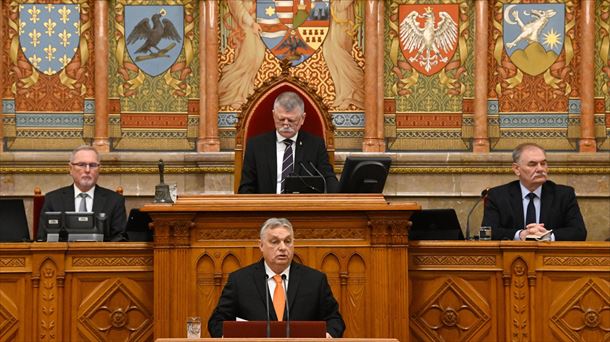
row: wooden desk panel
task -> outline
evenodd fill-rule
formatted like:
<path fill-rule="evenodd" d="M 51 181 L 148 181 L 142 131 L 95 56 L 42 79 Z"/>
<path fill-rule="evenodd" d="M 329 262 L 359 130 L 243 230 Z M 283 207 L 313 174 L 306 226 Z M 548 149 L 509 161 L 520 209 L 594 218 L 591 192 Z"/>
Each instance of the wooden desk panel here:
<path fill-rule="evenodd" d="M 120 340 L 141 341 L 152 340 L 153 326 L 153 253 L 151 243 L 80 243 L 6 243 L 0 245 L 0 341 L 103 341 Z"/>
<path fill-rule="evenodd" d="M 438 340 L 463 341 L 491 340 L 499 341 L 604 341 L 610 338 L 610 242 L 522 242 L 518 241 L 460 242 L 416 241 L 409 244 L 410 324 L 412 341 L 434 341 Z"/>
<path fill-rule="evenodd" d="M 369 249 L 356 239 L 346 239 L 347 246 L 340 248 L 340 242 L 312 241 L 297 247 L 297 257 L 302 261 L 327 272 L 352 337 L 368 337 L 371 331 L 389 331 L 388 338 L 397 324 L 389 314 L 378 317 L 370 314 L 376 302 L 370 297 L 373 288 L 408 311 L 410 335 L 400 341 L 605 341 L 610 335 L 610 242 L 450 242 L 432 241 L 410 242 L 408 258 L 408 281 L 397 284 L 370 278 L 369 270 L 381 268 L 372 264 Z M 109 341 L 114 340 L 153 341 L 153 316 L 153 245 L 144 243 L 0 243 L 0 341 Z M 197 241 L 193 247 L 175 249 L 185 252 L 186 269 L 175 282 L 185 286 L 177 290 L 192 293 L 188 307 L 194 309 L 191 313 L 202 317 L 204 331 L 208 313 L 214 307 L 229 272 L 259 258 L 259 252 L 255 242 L 242 240 L 215 246 L 206 241 Z M 183 338 L 185 322 L 181 319 L 176 325 L 176 333 Z M 171 285 L 173 273 L 160 273 L 159 277 Z M 389 254 L 384 257 L 388 265 L 398 256 Z M 396 295 L 398 287 L 409 292 L 404 296 Z M 183 304 L 177 303 L 170 307 L 176 309 Z M 169 267 L 180 268 L 170 261 Z"/>

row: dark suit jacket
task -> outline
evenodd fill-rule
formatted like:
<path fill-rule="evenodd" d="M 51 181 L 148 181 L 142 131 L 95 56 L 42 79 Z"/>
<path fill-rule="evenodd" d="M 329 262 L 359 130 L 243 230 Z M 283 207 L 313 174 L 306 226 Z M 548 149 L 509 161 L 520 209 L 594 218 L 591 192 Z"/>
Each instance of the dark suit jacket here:
<path fill-rule="evenodd" d="M 277 177 L 276 134 L 274 131 L 259 135 L 248 140 L 246 149 L 238 193 L 276 193 Z M 324 141 L 320 138 L 300 130 L 296 143 L 296 149 L 294 169 L 295 174 L 303 176 L 308 175 L 306 171 L 299 165 L 302 161 L 310 171 L 315 175 L 309 164 L 310 160 L 324 176 L 326 180 L 327 188 L 328 193 L 338 192 L 339 188 L 339 184 L 328 159 L 328 155 Z"/>
<path fill-rule="evenodd" d="M 223 333 L 223 320 L 234 320 L 238 317 L 248 320 L 266 321 L 267 314 L 265 297 L 268 296 L 270 311 L 270 320 L 277 320 L 271 297 L 268 293 L 263 258 L 259 262 L 245 267 L 230 274 L 217 305 L 208 322 L 208 331 L 212 337 L 221 337 Z M 334 337 L 341 337 L 345 329 L 345 324 L 338 310 L 338 304 L 332 293 L 325 274 L 296 262 L 292 262 L 288 282 L 288 292 L 287 299 L 289 310 L 290 320 L 321 321 L 327 321 L 327 332 Z"/>
<path fill-rule="evenodd" d="M 551 181 L 547 181 L 542 185 L 540 216 L 540 223 L 544 223 L 545 229 L 552 229 L 556 240 L 571 241 L 585 240 L 587 234 L 583 219 L 572 187 L 556 184 Z M 517 230 L 524 229 L 524 216 L 520 185 L 518 180 L 501 186 L 495 187 L 489 190 L 487 197 L 482 225 L 492 227 L 492 239 L 501 240 L 506 239 L 513 240 Z"/>
<path fill-rule="evenodd" d="M 127 241 L 125 232 L 126 220 L 126 213 L 124 197 L 117 193 L 108 189 L 96 185 L 94 192 L 93 205 L 93 212 L 98 213 L 102 212 L 107 214 L 108 231 L 104 233 L 104 241 Z M 40 213 L 41 218 L 44 212 L 53 211 L 60 212 L 75 211 L 75 199 L 74 186 L 70 185 L 50 192 L 45 195 L 45 200 Z M 44 221 L 40 219 L 38 234 L 38 240 L 46 241 L 46 233 Z"/>

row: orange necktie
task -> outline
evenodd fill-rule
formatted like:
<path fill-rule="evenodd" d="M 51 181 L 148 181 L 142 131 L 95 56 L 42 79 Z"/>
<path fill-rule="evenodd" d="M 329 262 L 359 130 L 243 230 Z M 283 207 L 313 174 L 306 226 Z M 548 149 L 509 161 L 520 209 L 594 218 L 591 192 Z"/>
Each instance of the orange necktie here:
<path fill-rule="evenodd" d="M 277 317 L 278 317 L 278 321 L 282 321 L 283 319 L 285 307 L 285 294 L 281 275 L 276 275 L 272 276 L 276 283 L 276 285 L 273 296 L 273 303 Z"/>

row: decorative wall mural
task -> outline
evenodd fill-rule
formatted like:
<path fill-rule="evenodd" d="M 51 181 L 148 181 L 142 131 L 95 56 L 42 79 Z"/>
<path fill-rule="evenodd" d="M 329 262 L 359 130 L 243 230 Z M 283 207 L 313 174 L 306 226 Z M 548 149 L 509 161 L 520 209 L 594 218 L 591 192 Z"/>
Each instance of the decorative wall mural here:
<path fill-rule="evenodd" d="M 154 77 L 162 75 L 164 81 L 172 96 L 185 97 L 191 94 L 192 88 L 186 80 L 192 74 L 191 63 L 194 57 L 193 42 L 193 16 L 192 9 L 188 11 L 184 7 L 192 7 L 191 1 L 167 1 L 161 6 L 158 2 L 140 1 L 117 0 L 115 7 L 116 44 L 114 53 L 117 60 L 119 74 L 124 81 L 117 90 L 120 96 L 128 97 L 135 96 L 145 81 L 147 75 Z M 185 23 L 185 17 L 190 19 Z"/>
<path fill-rule="evenodd" d="M 533 76 L 539 75 L 548 69 L 557 59 L 563 47 L 565 23 L 565 4 L 503 4 L 503 35 L 504 47 L 509 58 L 521 71 Z"/>
<path fill-rule="evenodd" d="M 400 36 L 400 43 L 403 55 L 412 67 L 425 75 L 435 74 L 443 68 L 453 56 L 457 47 L 458 19 L 458 5 L 439 7 L 434 5 L 435 11 L 431 5 L 404 5 L 399 8 Z"/>
<path fill-rule="evenodd" d="M 330 11 L 329 0 L 294 0 L 290 1 L 258 0 L 256 6 L 256 19 L 261 28 L 260 35 L 265 45 L 277 59 L 290 61 L 294 67 L 306 60 L 321 46 L 325 39 L 329 28 Z"/>
<path fill-rule="evenodd" d="M 77 50 L 80 36 L 80 7 L 76 5 L 64 4 L 60 5 L 24 4 L 19 6 L 19 41 L 21 50 L 35 69 L 47 75 L 53 75 L 66 67 L 73 58 Z"/>
<path fill-rule="evenodd" d="M 127 50 L 133 62 L 144 72 L 153 77 L 161 74 L 174 64 L 181 52 L 184 33 L 183 19 L 184 15 L 183 6 L 125 6 L 125 27 L 127 38 L 126 42 Z"/>

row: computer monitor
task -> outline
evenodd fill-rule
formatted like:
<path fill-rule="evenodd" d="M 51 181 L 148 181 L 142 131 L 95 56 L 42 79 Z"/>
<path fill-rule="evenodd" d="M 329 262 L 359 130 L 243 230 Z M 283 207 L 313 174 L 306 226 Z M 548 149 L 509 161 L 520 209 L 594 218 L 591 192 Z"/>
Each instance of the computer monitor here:
<path fill-rule="evenodd" d="M 426 209 L 414 213 L 411 217 L 412 225 L 409 234 L 409 240 L 464 240 L 464 236 L 458 219 L 454 209 Z"/>
<path fill-rule="evenodd" d="M 26 242 L 30 241 L 28 226 L 25 211 L 24 204 L 22 199 L 0 199 L 0 242 Z"/>
<path fill-rule="evenodd" d="M 348 156 L 345 161 L 343 171 L 340 180 L 340 193 L 382 193 L 384 188 L 391 164 L 391 158 L 380 156 L 376 157 L 368 156 Z"/>
<path fill-rule="evenodd" d="M 325 181 L 322 177 L 318 176 L 303 176 L 295 175 L 293 176 L 288 176 L 284 181 L 284 192 L 288 194 L 295 193 L 325 193 Z"/>
<path fill-rule="evenodd" d="M 103 229 L 99 229 L 96 224 L 96 217 L 94 212 L 65 212 L 61 213 L 55 212 L 45 212 L 43 215 L 45 224 L 47 224 L 47 242 L 65 241 L 63 235 L 67 233 L 67 241 L 103 241 Z"/>
<path fill-rule="evenodd" d="M 262 338 L 267 337 L 267 321 L 223 321 L 223 336 L 226 338 L 253 338 L 257 337 Z M 326 335 L 326 321 L 289 321 L 290 333 L 290 338 L 324 338 Z M 286 321 L 270 321 L 270 337 L 277 338 L 286 337 Z"/>

